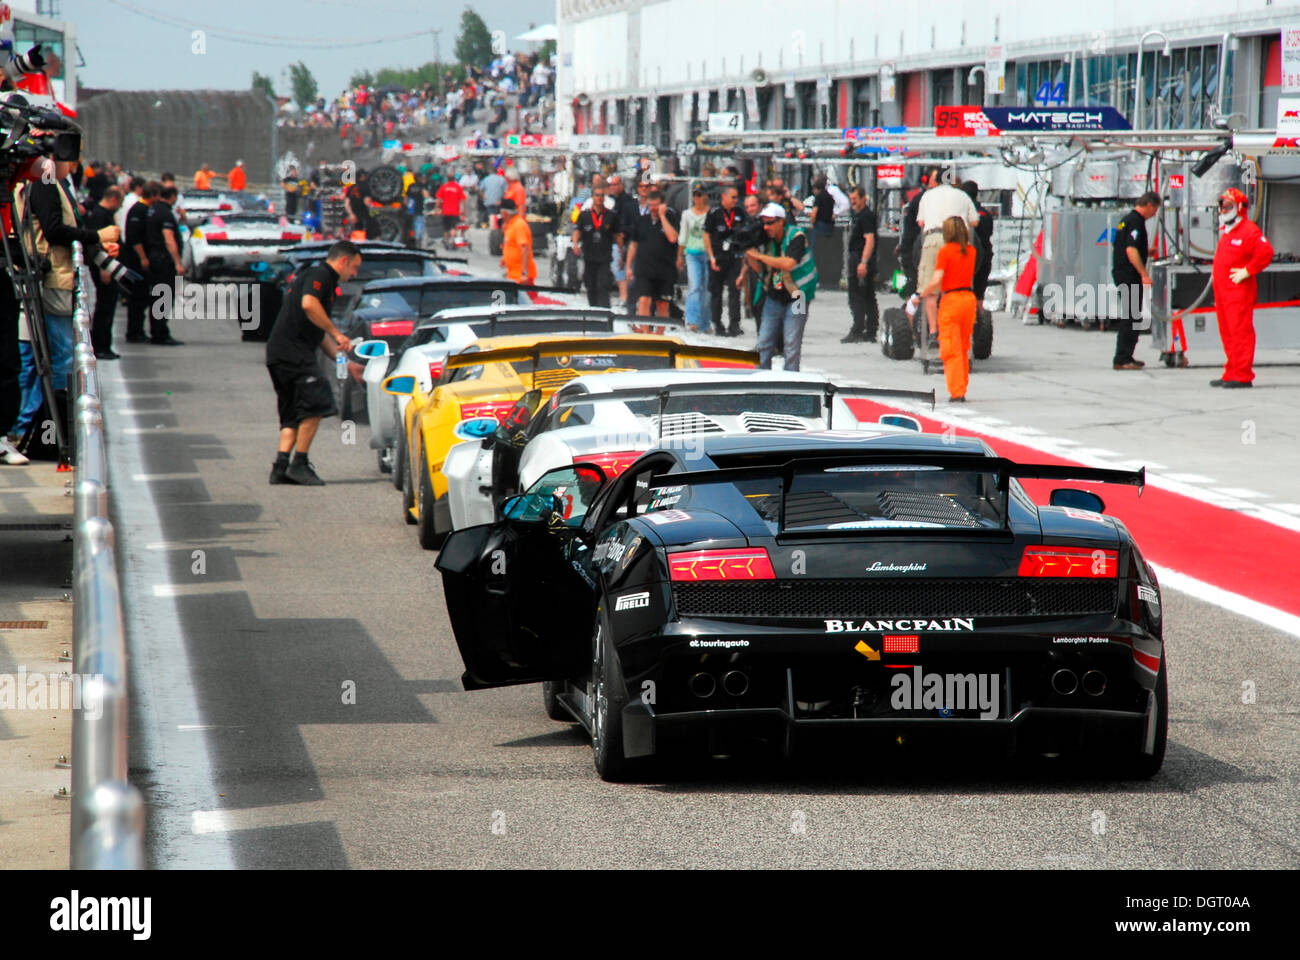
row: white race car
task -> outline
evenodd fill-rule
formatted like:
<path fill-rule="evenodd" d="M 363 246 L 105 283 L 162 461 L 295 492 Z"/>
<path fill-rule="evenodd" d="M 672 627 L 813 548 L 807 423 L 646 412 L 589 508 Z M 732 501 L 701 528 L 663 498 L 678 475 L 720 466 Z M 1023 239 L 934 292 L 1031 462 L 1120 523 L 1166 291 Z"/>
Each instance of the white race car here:
<path fill-rule="evenodd" d="M 305 225 L 289 221 L 286 217 L 274 214 L 237 212 L 213 215 L 201 225 L 191 229 L 182 256 L 188 276 L 196 282 L 203 282 L 215 275 L 252 275 L 252 265 L 275 257 L 305 239 L 310 232 Z"/>
<path fill-rule="evenodd" d="M 847 402 L 849 398 L 896 397 L 933 403 L 933 393 L 858 387 L 841 387 L 816 374 L 755 370 L 703 372 L 694 370 L 655 370 L 579 378 L 559 389 L 542 410 L 531 410 L 536 394 L 519 401 L 527 412 L 509 421 L 524 424 L 512 432 L 503 427 L 487 438 L 462 440 L 450 449 L 442 468 L 448 483 L 451 520 L 454 529 L 496 522 L 496 505 L 511 494 L 528 488 L 548 470 L 578 462 L 598 464 L 612 478 L 651 448 L 689 445 L 708 435 L 863 428 Z M 886 414 L 870 427 L 877 430 L 883 425 L 902 431 L 920 431 L 920 422 L 904 415 Z"/>
<path fill-rule="evenodd" d="M 390 395 L 381 388 L 384 380 L 393 375 L 414 375 L 426 394 L 441 375 L 444 359 L 484 337 L 531 333 L 541 334 L 560 333 L 600 334 L 638 332 L 664 332 L 661 325 L 652 330 L 606 308 L 502 305 L 450 308 L 416 322 L 410 336 L 394 349 L 382 341 L 365 341 L 357 351 L 367 357 L 362 378 L 365 382 L 371 434 L 370 446 L 377 451 L 380 472 L 393 472 L 393 484 L 401 490 L 405 457 L 393 457 L 403 434 L 401 427 L 409 397 Z"/>

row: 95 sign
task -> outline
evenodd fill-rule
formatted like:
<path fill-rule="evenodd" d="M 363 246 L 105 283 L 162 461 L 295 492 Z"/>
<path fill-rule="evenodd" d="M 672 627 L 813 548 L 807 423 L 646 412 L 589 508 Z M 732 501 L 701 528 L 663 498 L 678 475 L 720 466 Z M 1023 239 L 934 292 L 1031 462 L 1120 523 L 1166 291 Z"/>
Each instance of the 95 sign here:
<path fill-rule="evenodd" d="M 937 136 L 995 136 L 1000 133 L 979 106 L 936 106 L 934 123 Z"/>

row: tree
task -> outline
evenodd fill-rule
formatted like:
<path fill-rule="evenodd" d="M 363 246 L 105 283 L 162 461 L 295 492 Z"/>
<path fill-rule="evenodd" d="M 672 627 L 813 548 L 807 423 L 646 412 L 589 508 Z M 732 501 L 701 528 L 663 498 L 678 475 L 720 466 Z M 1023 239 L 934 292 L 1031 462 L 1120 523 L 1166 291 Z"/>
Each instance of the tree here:
<path fill-rule="evenodd" d="M 367 70 L 353 73 L 348 85 L 354 89 L 363 85 L 369 88 L 374 87 L 377 81 L 374 74 Z"/>
<path fill-rule="evenodd" d="M 304 109 L 315 102 L 318 96 L 318 85 L 310 70 L 302 61 L 289 66 L 292 96 L 294 101 L 300 109 Z"/>
<path fill-rule="evenodd" d="M 491 34 L 482 18 L 468 4 L 461 18 L 460 32 L 455 43 L 454 51 L 457 58 L 462 64 L 484 68 L 490 64 L 493 56 Z"/>
<path fill-rule="evenodd" d="M 538 53 L 539 62 L 549 62 L 550 57 L 557 51 L 557 44 L 555 40 L 546 40 L 542 45 Z"/>
<path fill-rule="evenodd" d="M 255 70 L 252 75 L 251 88 L 255 91 L 261 91 L 272 100 L 276 100 L 276 94 L 274 88 L 273 82 L 269 76 L 263 75 Z"/>

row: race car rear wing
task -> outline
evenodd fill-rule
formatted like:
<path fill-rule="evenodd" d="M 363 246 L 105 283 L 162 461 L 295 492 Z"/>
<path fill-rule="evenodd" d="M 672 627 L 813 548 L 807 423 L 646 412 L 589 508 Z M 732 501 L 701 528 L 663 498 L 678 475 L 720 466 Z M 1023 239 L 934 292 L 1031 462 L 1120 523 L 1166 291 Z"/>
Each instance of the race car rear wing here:
<path fill-rule="evenodd" d="M 602 337 L 551 341 L 538 344 L 470 352 L 462 352 L 448 358 L 444 369 L 453 369 L 493 363 L 509 363 L 531 360 L 536 367 L 542 357 L 574 355 L 585 356 L 616 354 L 639 356 L 667 356 L 674 365 L 680 359 L 709 360 L 720 362 L 756 366 L 758 361 L 757 352 L 637 338 Z"/>
<path fill-rule="evenodd" d="M 659 401 L 659 421 L 661 425 L 669 397 L 728 394 L 821 394 L 826 411 L 826 429 L 833 429 L 834 397 L 862 397 L 906 399 L 935 404 L 935 393 L 886 388 L 846 387 L 829 382 L 798 382 L 758 381 L 738 376 L 736 383 L 710 382 L 678 382 L 655 387 L 629 388 L 593 393 L 574 392 L 562 398 L 557 392 L 550 401 L 552 410 L 595 403 L 614 402 Z"/>
<path fill-rule="evenodd" d="M 795 474 L 839 467 L 882 465 L 932 466 L 945 469 L 998 474 L 997 487 L 1002 496 L 1002 530 L 1009 530 L 1008 498 L 1010 479 L 1047 479 L 1067 481 L 1112 483 L 1136 486 L 1140 497 L 1145 484 L 1145 466 L 1135 471 L 1086 467 L 1077 465 L 1020 464 L 1005 458 L 984 456 L 977 454 L 942 454 L 874 451 L 859 453 L 804 456 L 757 465 L 656 475 L 650 479 L 650 487 L 699 485 L 778 477 L 781 481 L 778 533 L 785 533 L 785 505 Z M 937 532 L 949 534 L 962 532 L 960 528 L 942 527 Z M 987 533 L 988 529 L 970 528 L 972 533 Z M 823 531 L 837 535 L 840 531 Z M 822 531 L 806 531 L 815 535 Z"/>

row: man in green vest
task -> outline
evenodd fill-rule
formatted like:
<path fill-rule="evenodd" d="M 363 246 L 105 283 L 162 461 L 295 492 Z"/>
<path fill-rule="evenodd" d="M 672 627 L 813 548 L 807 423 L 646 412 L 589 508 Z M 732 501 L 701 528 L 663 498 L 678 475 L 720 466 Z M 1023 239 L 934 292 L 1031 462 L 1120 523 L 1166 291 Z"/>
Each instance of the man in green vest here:
<path fill-rule="evenodd" d="M 803 335 L 810 303 L 815 294 L 818 278 L 810 244 L 803 230 L 786 222 L 786 209 L 777 203 L 768 203 L 760 212 L 759 216 L 770 242 L 745 251 L 749 266 L 759 274 L 759 281 L 755 286 L 755 314 L 761 318 L 757 346 L 761 367 L 768 370 L 779 343 L 785 360 L 784 370 L 799 371 Z"/>

